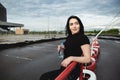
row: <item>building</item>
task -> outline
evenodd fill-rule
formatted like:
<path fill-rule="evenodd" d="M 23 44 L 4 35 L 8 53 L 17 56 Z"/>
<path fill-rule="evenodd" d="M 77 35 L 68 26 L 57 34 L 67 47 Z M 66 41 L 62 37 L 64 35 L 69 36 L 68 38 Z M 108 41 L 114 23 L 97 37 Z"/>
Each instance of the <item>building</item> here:
<path fill-rule="evenodd" d="M 24 27 L 24 25 L 23 24 L 15 23 L 7 22 L 7 11 L 5 7 L 0 3 L 0 31 L 1 31 L 5 32 L 3 31 L 9 32 L 10 31 L 10 27 L 11 28 L 21 27 L 19 28 Z"/>
<path fill-rule="evenodd" d="M 16 28 L 15 33 L 16 34 L 28 34 L 29 30 L 28 29 Z"/>
<path fill-rule="evenodd" d="M 7 19 L 7 14 L 6 9 L 0 2 L 0 19 L 1 21 L 5 21 L 6 23 Z"/>

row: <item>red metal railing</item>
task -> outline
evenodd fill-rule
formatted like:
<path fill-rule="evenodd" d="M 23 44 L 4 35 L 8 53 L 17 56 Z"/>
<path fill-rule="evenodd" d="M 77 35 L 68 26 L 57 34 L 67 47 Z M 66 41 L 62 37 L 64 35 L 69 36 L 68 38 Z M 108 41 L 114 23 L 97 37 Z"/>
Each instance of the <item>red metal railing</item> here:
<path fill-rule="evenodd" d="M 76 66 L 77 62 L 72 62 L 62 73 L 54 80 L 65 80 L 69 75 L 74 68 Z"/>

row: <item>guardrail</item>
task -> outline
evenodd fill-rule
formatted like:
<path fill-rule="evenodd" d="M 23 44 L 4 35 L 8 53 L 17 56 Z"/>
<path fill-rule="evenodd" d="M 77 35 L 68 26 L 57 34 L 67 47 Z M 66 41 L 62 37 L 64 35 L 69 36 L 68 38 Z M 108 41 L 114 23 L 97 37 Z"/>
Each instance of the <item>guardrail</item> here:
<path fill-rule="evenodd" d="M 54 80 L 65 80 L 74 68 L 76 66 L 77 62 L 72 62 L 62 73 Z"/>

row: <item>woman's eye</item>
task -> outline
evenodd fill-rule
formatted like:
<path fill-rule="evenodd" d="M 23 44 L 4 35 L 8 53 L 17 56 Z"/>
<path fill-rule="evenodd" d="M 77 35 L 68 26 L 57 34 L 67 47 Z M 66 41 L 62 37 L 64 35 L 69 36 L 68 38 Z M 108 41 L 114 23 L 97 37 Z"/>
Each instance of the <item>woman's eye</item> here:
<path fill-rule="evenodd" d="M 75 22 L 76 25 L 78 25 L 78 22 Z"/>
<path fill-rule="evenodd" d="M 74 23 L 70 23 L 70 26 L 74 25 L 72 24 Z"/>

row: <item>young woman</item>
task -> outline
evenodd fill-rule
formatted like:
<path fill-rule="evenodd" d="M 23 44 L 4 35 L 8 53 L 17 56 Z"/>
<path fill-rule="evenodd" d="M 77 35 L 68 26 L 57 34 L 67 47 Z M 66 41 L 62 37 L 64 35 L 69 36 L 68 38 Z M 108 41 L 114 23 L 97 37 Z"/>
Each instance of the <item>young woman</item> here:
<path fill-rule="evenodd" d="M 70 16 L 67 21 L 66 28 L 66 33 L 67 37 L 64 43 L 63 42 L 64 46 L 58 45 L 58 51 L 61 51 L 59 50 L 64 49 L 64 57 L 62 62 L 61 63 L 61 68 L 57 70 L 51 71 L 44 74 L 40 77 L 40 80 L 54 80 L 68 65 L 73 61 L 78 62 L 78 63 L 74 69 L 68 77 L 67 80 L 75 80 L 79 77 L 80 71 L 80 63 L 89 63 L 90 61 L 90 44 L 89 40 L 85 34 L 84 36 L 84 28 L 82 23 L 80 19 L 76 16 Z"/>

